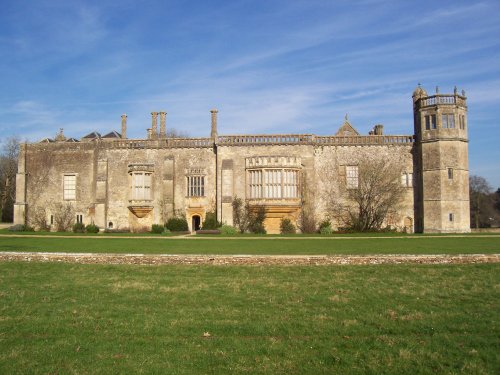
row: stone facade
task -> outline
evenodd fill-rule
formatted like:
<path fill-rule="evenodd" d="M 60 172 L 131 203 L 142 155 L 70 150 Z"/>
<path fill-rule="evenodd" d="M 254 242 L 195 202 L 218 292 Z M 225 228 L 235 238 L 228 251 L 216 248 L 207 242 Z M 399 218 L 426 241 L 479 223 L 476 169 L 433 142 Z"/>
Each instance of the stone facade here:
<path fill-rule="evenodd" d="M 102 136 L 95 132 L 76 140 L 59 133 L 56 140 L 46 139 L 40 142 L 22 145 L 18 165 L 15 223 L 33 222 L 35 213 L 41 206 L 48 222 L 53 222 L 56 203 L 71 204 L 78 219 L 85 224 L 94 223 L 102 228 L 142 230 L 156 223 L 163 223 L 171 216 L 185 216 L 192 231 L 199 228 L 208 212 L 216 212 L 219 220 L 233 225 L 232 203 L 235 197 L 243 198 L 253 208 L 264 206 L 266 213 L 265 226 L 269 233 L 279 232 L 281 218 L 289 218 L 297 224 L 307 205 L 317 222 L 330 217 L 331 199 L 340 199 L 339 193 L 352 178 L 357 164 L 364 158 L 378 158 L 397 163 L 401 169 L 405 192 L 401 205 L 386 220 L 386 224 L 401 230 L 423 232 L 469 232 L 467 109 L 465 93 L 437 94 L 429 96 L 420 86 L 413 93 L 414 111 L 414 135 L 384 135 L 382 125 L 377 124 L 368 136 L 360 135 L 347 118 L 334 136 L 321 136 L 305 134 L 253 135 L 217 135 L 217 110 L 211 110 L 210 138 L 166 138 L 166 112 L 152 112 L 152 124 L 145 139 L 126 139 L 127 116 L 122 114 L 121 133 L 112 132 Z M 160 118 L 160 128 L 158 132 L 158 114 Z"/>

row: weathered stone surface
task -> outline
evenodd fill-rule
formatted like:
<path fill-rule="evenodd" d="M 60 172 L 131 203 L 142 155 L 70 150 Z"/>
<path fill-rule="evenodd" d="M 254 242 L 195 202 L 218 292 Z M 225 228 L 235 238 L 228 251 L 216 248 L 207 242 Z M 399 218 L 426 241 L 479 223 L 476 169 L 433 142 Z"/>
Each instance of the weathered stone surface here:
<path fill-rule="evenodd" d="M 153 265 L 178 264 L 191 265 L 204 265 L 208 264 L 220 266 L 239 265 L 263 266 L 268 265 L 284 265 L 288 266 L 301 265 L 321 266 L 336 265 L 369 265 L 392 264 L 457 264 L 496 263 L 500 262 L 500 255 L 495 254 L 491 255 L 480 254 L 464 255 L 390 255 L 342 256 L 256 256 L 186 255 L 158 255 L 126 254 L 122 255 L 112 254 L 96 254 L 46 253 L 26 253 L 0 252 L 0 261 L 52 262 L 57 262 L 91 264 L 130 264 Z"/>
<path fill-rule="evenodd" d="M 289 218 L 296 224 L 308 204 L 317 223 L 331 215 L 330 199 L 341 199 L 339 192 L 346 183 L 346 168 L 357 164 L 363 158 L 381 158 L 397 163 L 413 182 L 406 187 L 406 194 L 397 211 L 388 216 L 385 223 L 400 230 L 423 232 L 469 232 L 467 109 L 465 97 L 460 95 L 428 95 L 420 86 L 414 93 L 414 135 L 382 135 L 382 125 L 378 124 L 367 136 L 361 136 L 346 118 L 335 136 L 300 134 L 223 136 L 217 134 L 217 110 L 211 110 L 211 135 L 206 138 L 165 138 L 165 112 L 160 112 L 160 133 L 157 128 L 157 112 L 152 112 L 152 123 L 147 139 L 134 140 L 126 139 L 126 116 L 122 118 L 122 138 L 103 140 L 96 131 L 83 142 L 67 142 L 63 136 L 56 141 L 22 145 L 19 159 L 15 212 L 15 223 L 35 222 L 35 213 L 44 208 L 48 223 L 57 215 L 56 204 L 70 204 L 85 224 L 94 223 L 103 228 L 144 230 L 173 216 L 185 217 L 190 227 L 199 219 L 203 222 L 207 212 L 216 212 L 219 221 L 233 225 L 232 200 L 238 196 L 254 207 L 264 206 L 266 213 L 266 227 L 269 233 L 279 232 L 280 219 Z M 74 195 L 65 196 L 64 175 L 75 176 Z M 258 179 L 259 186 L 269 188 L 269 196 L 254 196 L 256 182 L 250 178 Z M 454 128 L 444 128 L 442 115 L 453 116 Z M 426 127 L 427 116 L 436 116 L 436 129 Z"/>

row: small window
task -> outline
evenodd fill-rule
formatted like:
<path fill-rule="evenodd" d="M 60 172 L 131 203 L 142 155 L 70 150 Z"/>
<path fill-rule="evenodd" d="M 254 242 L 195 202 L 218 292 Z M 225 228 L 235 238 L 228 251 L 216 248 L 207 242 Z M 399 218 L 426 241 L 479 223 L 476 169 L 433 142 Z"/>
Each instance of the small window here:
<path fill-rule="evenodd" d="M 63 199 L 68 200 L 75 200 L 76 198 L 76 175 L 72 174 L 73 175 L 64 175 L 63 180 Z"/>
<path fill-rule="evenodd" d="M 432 129 L 436 129 L 436 115 L 428 115 L 426 116 L 425 117 L 425 129 L 428 130 Z"/>
<path fill-rule="evenodd" d="M 113 222 L 109 222 L 108 225 L 108 227 L 109 229 L 113 229 Z"/>
<path fill-rule="evenodd" d="M 442 117 L 442 127 L 445 128 L 455 128 L 454 114 L 443 114 Z"/>
<path fill-rule="evenodd" d="M 402 186 L 407 187 L 412 187 L 413 185 L 413 173 L 402 172 L 401 182 Z"/>
<path fill-rule="evenodd" d="M 449 213 L 449 221 L 452 222 L 454 221 L 454 214 L 453 213 Z"/>
<path fill-rule="evenodd" d="M 50 215 L 50 224 L 53 225 L 54 223 L 54 215 Z"/>
<path fill-rule="evenodd" d="M 447 169 L 448 173 L 448 179 L 450 179 L 450 180 L 454 178 L 454 173 L 453 168 L 449 168 Z"/>
<path fill-rule="evenodd" d="M 347 188 L 350 189 L 354 189 L 358 188 L 359 179 L 358 178 L 358 166 L 346 166 L 346 180 Z"/>
<path fill-rule="evenodd" d="M 84 223 L 83 222 L 83 215 L 79 214 L 77 215 L 76 216 L 76 222 L 80 224 Z"/>
<path fill-rule="evenodd" d="M 465 129 L 465 115 L 459 115 L 459 125 L 460 129 Z"/>

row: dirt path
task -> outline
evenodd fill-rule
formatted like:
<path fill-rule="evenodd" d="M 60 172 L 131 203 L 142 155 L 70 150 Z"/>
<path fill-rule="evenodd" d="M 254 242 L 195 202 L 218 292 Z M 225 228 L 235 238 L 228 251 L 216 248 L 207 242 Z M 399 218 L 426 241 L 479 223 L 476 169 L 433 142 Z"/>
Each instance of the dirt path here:
<path fill-rule="evenodd" d="M 236 255 L 232 256 L 222 255 L 166 255 L 121 254 L 73 253 L 11 252 L 0 252 L 0 262 L 11 261 L 40 262 L 57 262 L 91 264 L 133 264 L 150 265 L 173 264 L 198 265 L 309 265 L 340 265 L 395 264 L 464 264 L 487 263 L 500 263 L 500 254 L 487 255 L 483 254 L 459 255 L 393 255 L 337 256 L 273 256 L 251 255 Z"/>

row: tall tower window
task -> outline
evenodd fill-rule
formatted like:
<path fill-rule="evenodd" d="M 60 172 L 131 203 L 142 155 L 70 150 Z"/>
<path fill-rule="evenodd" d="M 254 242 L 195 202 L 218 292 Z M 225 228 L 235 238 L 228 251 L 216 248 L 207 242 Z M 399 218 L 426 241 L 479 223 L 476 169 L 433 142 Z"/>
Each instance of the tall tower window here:
<path fill-rule="evenodd" d="M 443 114 L 442 117 L 442 127 L 445 128 L 455 128 L 454 114 Z"/>
<path fill-rule="evenodd" d="M 68 200 L 75 200 L 76 198 L 76 175 L 72 174 L 70 175 L 64 175 L 63 180 L 63 199 Z"/>
<path fill-rule="evenodd" d="M 465 115 L 459 115 L 459 125 L 460 129 L 465 129 Z"/>
<path fill-rule="evenodd" d="M 436 115 L 426 115 L 425 118 L 425 129 L 427 130 L 436 129 Z"/>

